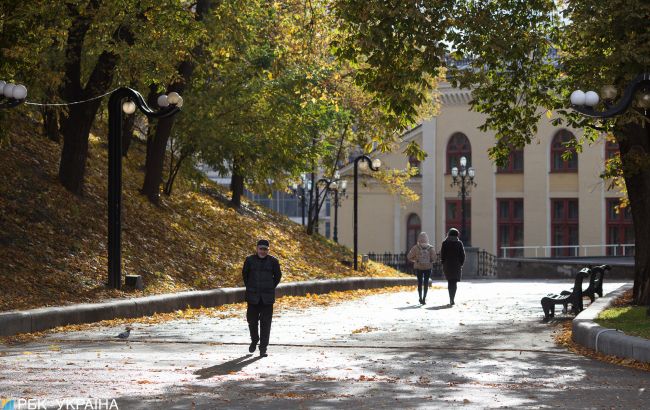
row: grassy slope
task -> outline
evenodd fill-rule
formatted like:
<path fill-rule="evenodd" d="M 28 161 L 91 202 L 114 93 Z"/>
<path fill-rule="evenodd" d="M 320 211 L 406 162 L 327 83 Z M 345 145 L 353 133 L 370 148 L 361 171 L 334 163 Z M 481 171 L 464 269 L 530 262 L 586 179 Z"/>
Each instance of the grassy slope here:
<path fill-rule="evenodd" d="M 105 288 L 107 259 L 106 250 L 107 147 L 104 139 L 91 136 L 84 197 L 76 197 L 62 188 L 56 180 L 60 146 L 41 137 L 30 126 L 10 136 L 10 143 L 0 147 L 0 273 L 3 297 L 0 301 L 0 311 L 99 300 L 111 297 L 141 296 L 142 292 L 119 292 Z M 280 215 L 251 203 L 245 203 L 247 212 L 236 212 L 211 195 L 200 193 L 207 189 L 223 197 L 223 190 L 206 180 L 202 184 L 202 190 L 193 190 L 189 181 L 180 176 L 172 196 L 162 198 L 160 208 L 151 205 L 137 192 L 143 180 L 144 146 L 135 143 L 124 162 L 123 180 L 123 272 L 143 275 L 147 294 L 241 285 L 240 269 L 244 257 L 252 252 L 257 239 L 264 236 L 272 241 L 272 253 L 280 258 L 285 281 L 359 276 L 339 260 L 352 260 L 350 251 L 320 237 L 311 237 L 305 234 L 301 226 Z M 372 263 L 365 275 L 394 276 L 397 271 Z"/>

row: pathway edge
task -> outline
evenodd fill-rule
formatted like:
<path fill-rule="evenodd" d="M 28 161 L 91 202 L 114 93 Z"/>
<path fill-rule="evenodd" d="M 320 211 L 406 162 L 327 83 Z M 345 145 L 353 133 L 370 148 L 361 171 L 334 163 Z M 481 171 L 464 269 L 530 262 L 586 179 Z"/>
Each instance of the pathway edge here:
<path fill-rule="evenodd" d="M 0 336 L 11 336 L 22 333 L 41 331 L 65 325 L 89 323 L 118 318 L 132 318 L 146 316 L 156 313 L 166 313 L 186 308 L 213 307 L 244 301 L 245 288 L 238 287 L 196 291 L 188 291 L 170 294 L 164 294 L 126 299 L 117 299 L 105 302 L 76 304 L 72 305 L 40 308 L 21 311 L 12 311 L 0 313 Z M 409 285 L 414 285 L 418 282 L 414 277 L 394 277 L 378 278 L 355 277 L 342 279 L 318 280 L 282 283 L 276 288 L 276 296 L 303 296 L 308 293 L 321 294 L 339 291 Z"/>
<path fill-rule="evenodd" d="M 628 283 L 609 293 L 601 298 L 599 298 L 586 309 L 576 316 L 572 323 L 572 337 L 573 341 L 583 346 L 604 354 L 637 360 L 638 361 L 650 363 L 650 340 L 639 337 L 627 335 L 622 332 L 615 329 L 611 329 L 600 326 L 595 321 L 599 313 L 611 306 L 614 300 L 621 296 L 627 290 L 632 289 L 633 285 Z"/>

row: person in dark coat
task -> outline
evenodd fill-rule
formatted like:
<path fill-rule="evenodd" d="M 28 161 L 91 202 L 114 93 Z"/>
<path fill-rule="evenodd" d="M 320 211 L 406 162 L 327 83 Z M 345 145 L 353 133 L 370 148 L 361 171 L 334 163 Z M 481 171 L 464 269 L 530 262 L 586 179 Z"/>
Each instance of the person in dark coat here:
<path fill-rule="evenodd" d="M 244 263 L 242 271 L 243 280 L 246 287 L 247 315 L 251 341 L 249 348 L 250 353 L 254 352 L 259 341 L 260 357 L 266 357 L 269 341 L 275 295 L 275 289 L 280 282 L 282 276 L 278 259 L 268 254 L 270 245 L 268 240 L 259 240 L 257 244 L 257 253 L 247 257 Z"/>
<path fill-rule="evenodd" d="M 465 259 L 465 252 L 462 242 L 458 239 L 459 234 L 458 230 L 454 228 L 451 228 L 448 233 L 447 237 L 442 244 L 440 254 L 440 259 L 444 274 L 448 282 L 448 289 L 450 301 L 450 305 L 455 305 L 454 301 L 457 288 L 457 284 L 461 279 L 462 273 L 462 269 Z"/>

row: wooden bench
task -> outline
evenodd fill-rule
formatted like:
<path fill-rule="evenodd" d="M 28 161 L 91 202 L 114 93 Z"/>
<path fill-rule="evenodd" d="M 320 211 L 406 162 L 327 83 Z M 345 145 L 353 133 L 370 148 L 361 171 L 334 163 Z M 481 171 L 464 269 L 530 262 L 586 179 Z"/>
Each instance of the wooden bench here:
<path fill-rule="evenodd" d="M 568 311 L 568 304 L 572 304 L 572 312 L 576 314 L 580 313 L 584 308 L 582 299 L 583 297 L 582 285 L 584 278 L 591 274 L 590 268 L 582 268 L 576 275 L 574 286 L 572 290 L 563 292 L 565 294 L 549 294 L 541 299 L 541 303 L 545 317 L 545 321 L 555 316 L 555 305 L 564 305 L 564 311 Z"/>

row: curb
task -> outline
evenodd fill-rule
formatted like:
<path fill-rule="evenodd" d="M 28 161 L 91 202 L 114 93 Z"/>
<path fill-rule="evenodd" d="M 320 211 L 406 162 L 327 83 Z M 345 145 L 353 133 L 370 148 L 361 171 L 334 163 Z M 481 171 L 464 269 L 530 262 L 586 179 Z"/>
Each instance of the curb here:
<path fill-rule="evenodd" d="M 597 300 L 579 314 L 572 322 L 572 338 L 574 342 L 586 347 L 602 353 L 635 360 L 650 363 L 650 340 L 639 337 L 627 335 L 615 329 L 605 328 L 599 325 L 594 321 L 600 312 L 608 308 L 614 300 L 621 296 L 624 292 L 632 288 L 633 284 L 625 284 L 614 291 Z"/>
<path fill-rule="evenodd" d="M 187 308 L 214 307 L 226 304 L 244 302 L 245 288 L 224 288 L 201 291 L 190 291 L 126 299 L 119 299 L 107 302 L 78 304 L 67 306 L 41 308 L 22 311 L 12 311 L 0 314 L 0 336 L 12 336 L 17 334 L 41 331 L 65 325 L 89 323 L 118 318 L 132 318 L 151 315 L 155 313 L 165 313 Z M 308 293 L 321 294 L 338 291 L 376 288 L 417 284 L 416 278 L 358 278 L 353 278 L 282 283 L 276 289 L 276 297 L 289 296 L 303 296 Z"/>

